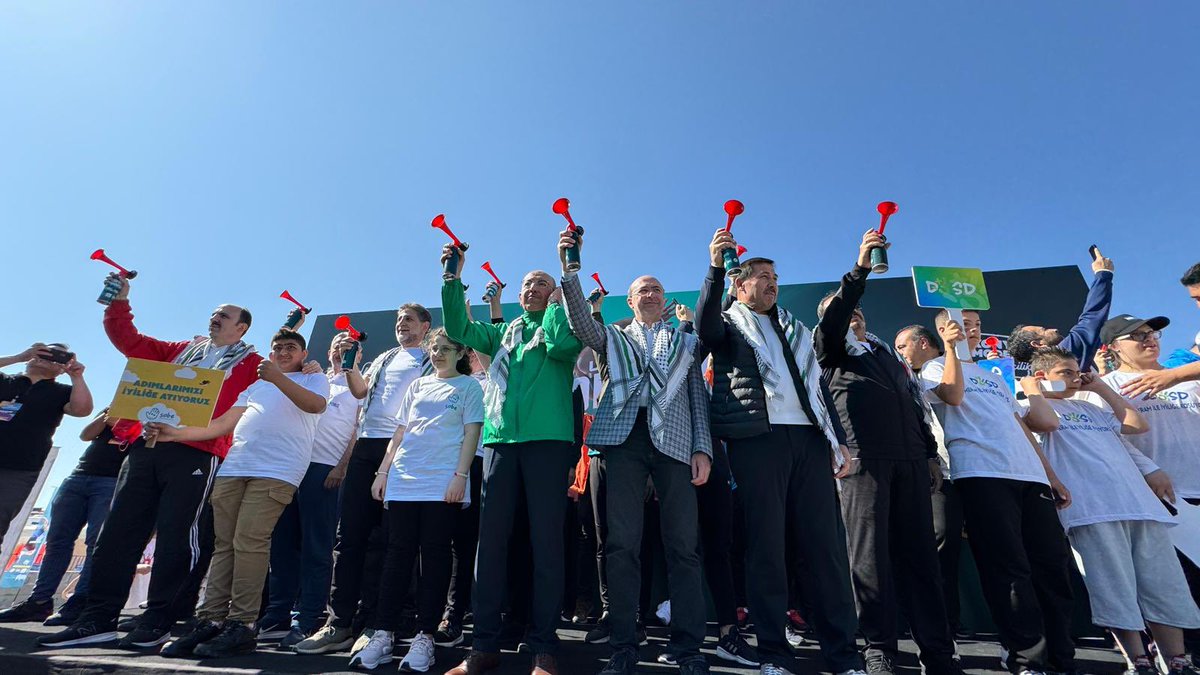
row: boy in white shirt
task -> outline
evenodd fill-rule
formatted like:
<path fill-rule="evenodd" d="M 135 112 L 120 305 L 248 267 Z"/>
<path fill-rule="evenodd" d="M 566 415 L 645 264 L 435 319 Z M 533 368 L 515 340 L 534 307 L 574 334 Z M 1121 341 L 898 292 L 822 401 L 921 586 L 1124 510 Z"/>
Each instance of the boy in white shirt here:
<path fill-rule="evenodd" d="M 1041 455 L 1038 444 L 1021 420 L 1023 411 L 1002 377 L 971 362 L 959 362 L 954 345 L 965 338 L 972 353 L 981 339 L 979 313 L 965 310 L 963 326 L 951 320 L 945 309 L 935 318 L 937 329 L 945 344 L 945 356 L 926 363 L 919 374 L 926 384 L 928 398 L 943 429 L 950 458 L 951 478 L 960 492 L 969 540 L 978 569 L 984 595 L 1007 655 L 1005 666 L 1015 673 L 1074 672 L 1074 645 L 1070 636 L 1072 601 L 1068 562 L 1070 553 L 1054 507 L 1070 504 L 1070 495 Z"/>
<path fill-rule="evenodd" d="M 1059 514 L 1078 559 L 1089 593 L 1093 623 L 1111 630 L 1138 675 L 1155 675 L 1157 671 L 1147 655 L 1140 634 L 1148 626 L 1169 665 L 1171 675 L 1196 675 L 1184 645 L 1183 629 L 1200 627 L 1200 611 L 1189 595 L 1187 583 L 1166 529 L 1175 521 L 1159 498 L 1175 502 L 1170 477 L 1120 435 L 1147 433 L 1150 423 L 1127 401 L 1092 373 L 1081 373 L 1074 355 L 1056 347 L 1037 350 L 1030 363 L 1035 375 L 1021 380 L 1029 411 L 1025 419 L 1031 430 L 1040 433 L 1046 457 L 1059 474 L 1076 486 L 1073 502 Z M 1073 395 L 1081 391 L 1102 399 L 1108 409 Z M 1042 380 L 1062 384 L 1062 391 L 1042 391 Z"/>
<path fill-rule="evenodd" d="M 210 499 L 213 510 L 216 546 L 210 567 L 205 601 L 197 612 L 198 624 L 192 632 L 164 647 L 164 655 L 221 657 L 252 652 L 256 645 L 255 623 L 261 606 L 263 584 L 267 575 L 272 530 L 306 473 L 320 416 L 325 409 L 330 386 L 323 372 L 307 375 L 300 372 L 307 354 L 303 336 L 284 328 L 273 337 L 271 356 L 258 367 L 259 380 L 242 392 L 234 406 L 206 427 L 169 427 L 148 424 L 147 436 L 167 441 L 198 441 L 233 433 L 233 445 L 218 472 Z"/>

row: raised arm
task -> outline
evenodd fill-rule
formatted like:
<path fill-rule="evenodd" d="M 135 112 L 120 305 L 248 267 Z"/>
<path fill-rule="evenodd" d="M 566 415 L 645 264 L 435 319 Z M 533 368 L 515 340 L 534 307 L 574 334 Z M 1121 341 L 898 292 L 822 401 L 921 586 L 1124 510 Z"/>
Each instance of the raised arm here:
<path fill-rule="evenodd" d="M 1048 433 L 1056 431 L 1059 427 L 1059 420 L 1058 416 L 1044 396 L 1040 386 L 1038 378 L 1029 376 L 1021 378 L 1020 385 L 1025 394 L 1028 407 L 1023 417 L 1025 424 L 1031 431 L 1041 433 Z"/>
<path fill-rule="evenodd" d="M 603 325 L 595 320 L 592 315 L 591 308 L 583 294 L 581 285 L 577 273 L 564 273 L 562 280 L 562 293 L 570 330 L 579 340 L 582 344 L 587 346 L 599 353 L 603 353 L 606 349 L 607 333 Z"/>
<path fill-rule="evenodd" d="M 188 341 L 171 342 L 159 340 L 141 334 L 134 325 L 133 316 L 128 299 L 129 287 L 129 280 L 121 278 L 122 286 L 120 291 L 104 311 L 103 326 L 110 341 L 124 356 L 165 361 L 174 357 L 187 346 Z"/>
<path fill-rule="evenodd" d="M 107 414 L 108 408 L 105 408 L 83 428 L 80 434 L 80 440 L 86 442 L 90 442 L 94 440 L 98 437 L 107 425 L 108 418 Z"/>
<path fill-rule="evenodd" d="M 1133 435 L 1145 433 L 1151 429 L 1148 420 L 1122 396 L 1112 389 L 1104 380 L 1092 373 L 1082 373 L 1084 380 L 1081 390 L 1097 394 L 1109 407 L 1112 413 L 1121 426 L 1121 434 Z"/>
<path fill-rule="evenodd" d="M 1089 290 L 1082 313 L 1076 323 L 1058 346 L 1073 354 L 1078 360 L 1082 369 L 1086 370 L 1091 366 L 1093 352 L 1099 347 L 1101 327 L 1108 319 L 1112 301 L 1113 279 L 1113 265 L 1111 259 L 1100 257 L 1093 264 L 1094 278 Z"/>
<path fill-rule="evenodd" d="M 955 349 L 955 343 L 966 338 L 961 326 L 956 322 L 951 321 L 939 329 L 945 345 L 944 356 L 944 365 L 941 371 L 941 377 L 940 381 L 933 391 L 941 400 L 950 405 L 956 406 L 961 405 L 965 394 L 965 380 L 963 374 L 962 366 Z"/>
<path fill-rule="evenodd" d="M 865 292 L 866 278 L 870 271 L 857 265 L 843 277 L 839 289 L 826 305 L 814 332 L 814 346 L 821 368 L 832 368 L 839 364 L 847 356 L 846 341 L 854 311 Z"/>
<path fill-rule="evenodd" d="M 67 366 L 66 371 L 71 380 L 71 393 L 68 402 L 63 409 L 65 414 L 75 417 L 84 417 L 91 414 L 94 406 L 92 395 L 83 376 L 85 366 L 73 359 Z"/>
<path fill-rule="evenodd" d="M 464 293 L 465 289 L 460 279 L 456 278 L 444 282 L 442 289 L 443 313 L 443 323 L 449 337 L 464 344 L 489 357 L 494 356 L 503 337 L 505 325 L 472 320 L 467 313 Z"/>
<path fill-rule="evenodd" d="M 582 344 L 579 339 L 572 331 L 569 324 L 566 310 L 556 302 L 551 302 L 544 313 L 541 325 L 543 329 L 548 358 L 563 362 L 574 364 L 582 350 Z"/>

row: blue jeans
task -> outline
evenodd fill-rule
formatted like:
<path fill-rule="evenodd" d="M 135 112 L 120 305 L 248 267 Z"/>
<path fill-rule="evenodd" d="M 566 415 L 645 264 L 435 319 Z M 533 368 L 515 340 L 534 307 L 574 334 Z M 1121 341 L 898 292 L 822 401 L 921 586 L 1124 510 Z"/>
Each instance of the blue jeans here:
<path fill-rule="evenodd" d="M 72 559 L 76 540 L 86 524 L 86 555 L 75 592 L 68 604 L 81 608 L 86 603 L 94 550 L 100 531 L 108 514 L 117 481 L 116 477 L 93 476 L 73 473 L 62 483 L 51 505 L 51 522 L 47 535 L 46 552 L 30 599 L 39 602 L 52 599 Z"/>
<path fill-rule="evenodd" d="M 328 602 L 333 571 L 333 552 L 338 522 L 340 489 L 325 489 L 324 482 L 333 466 L 311 462 L 291 504 L 286 507 L 272 534 L 269 582 L 269 602 L 260 626 L 290 624 L 293 607 L 298 610 L 297 623 L 302 630 L 310 631 L 322 626 L 321 618 Z"/>

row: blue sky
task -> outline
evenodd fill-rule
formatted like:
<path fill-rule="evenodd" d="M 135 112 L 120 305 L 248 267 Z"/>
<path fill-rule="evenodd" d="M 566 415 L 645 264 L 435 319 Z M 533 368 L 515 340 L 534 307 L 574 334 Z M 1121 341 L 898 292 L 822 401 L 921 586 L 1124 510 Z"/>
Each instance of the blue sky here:
<path fill-rule="evenodd" d="M 1188 343 L 1200 320 L 1176 279 L 1200 254 L 1192 240 L 1200 207 L 1200 99 L 1194 30 L 1200 7 L 1187 3 L 616 2 L 434 3 L 430 2 L 80 3 L 41 0 L 0 6 L 0 206 L 7 274 L 2 353 L 18 352 L 34 340 L 67 340 L 79 354 L 101 405 L 112 395 L 123 360 L 104 338 L 96 296 L 106 269 L 86 258 L 99 245 L 139 272 L 132 298 L 138 325 L 147 334 L 179 340 L 204 331 L 209 310 L 223 301 L 244 304 L 257 314 L 251 340 L 263 348 L 289 306 L 275 296 L 286 287 L 321 313 L 381 309 L 410 299 L 439 305 L 437 251 L 443 238 L 427 224 L 440 211 L 471 246 L 472 283 L 483 284 L 477 265 L 488 258 L 508 281 L 532 267 L 552 268 L 559 218 L 548 211 L 554 197 L 569 195 L 577 221 L 590 229 L 585 265 L 618 290 L 638 273 L 656 273 L 671 291 L 697 288 L 706 267 L 706 245 L 729 197 L 747 204 L 734 232 L 753 252 L 771 252 L 787 283 L 831 280 L 851 265 L 861 231 L 877 223 L 874 203 L 891 198 L 901 206 L 891 225 L 893 276 L 917 264 L 1006 268 L 1085 263 L 1092 242 L 1117 261 L 1117 310 L 1171 315 L 1168 344 Z M 67 421 L 57 438 L 65 448 L 48 484 L 56 485 L 75 465 L 82 422 Z"/>

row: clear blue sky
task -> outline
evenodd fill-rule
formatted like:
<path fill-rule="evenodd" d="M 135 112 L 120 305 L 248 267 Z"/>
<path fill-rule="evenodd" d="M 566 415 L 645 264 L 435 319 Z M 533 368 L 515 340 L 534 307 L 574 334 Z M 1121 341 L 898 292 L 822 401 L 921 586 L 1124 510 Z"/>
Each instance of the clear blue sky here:
<path fill-rule="evenodd" d="M 36 340 L 67 340 L 83 360 L 100 406 L 110 398 L 123 361 L 103 336 L 96 296 L 106 269 L 86 258 L 99 245 L 140 272 L 131 298 L 139 326 L 147 334 L 179 340 L 205 331 L 208 312 L 221 301 L 247 305 L 257 316 L 250 339 L 263 348 L 289 306 L 275 296 L 286 286 L 320 313 L 387 308 L 409 299 L 439 305 L 437 252 L 443 238 L 427 224 L 440 211 L 471 246 L 472 282 L 483 285 L 476 265 L 489 257 L 507 280 L 534 266 L 552 268 L 559 219 L 548 211 L 554 197 L 568 195 L 579 223 L 589 227 L 588 258 L 615 289 L 640 273 L 656 273 L 670 290 L 696 289 L 706 268 L 706 244 L 731 196 L 748 205 L 734 232 L 753 251 L 771 253 L 786 283 L 836 279 L 851 264 L 861 232 L 876 223 L 875 202 L 891 198 L 901 206 L 891 225 L 893 275 L 917 264 L 1007 268 L 1085 263 L 1092 242 L 1117 261 L 1117 310 L 1170 315 L 1169 346 L 1188 344 L 1200 320 L 1176 279 L 1200 257 L 1194 238 L 1200 205 L 1200 98 L 1195 33 L 1200 7 L 1193 3 L 1065 2 L 976 3 L 656 2 L 302 2 L 84 3 L 37 0 L 0 7 L 0 211 L 7 273 L 1 353 L 14 353 Z M 59 483 L 75 464 L 81 422 L 67 421 L 57 438 L 65 448 L 48 485 Z"/>

